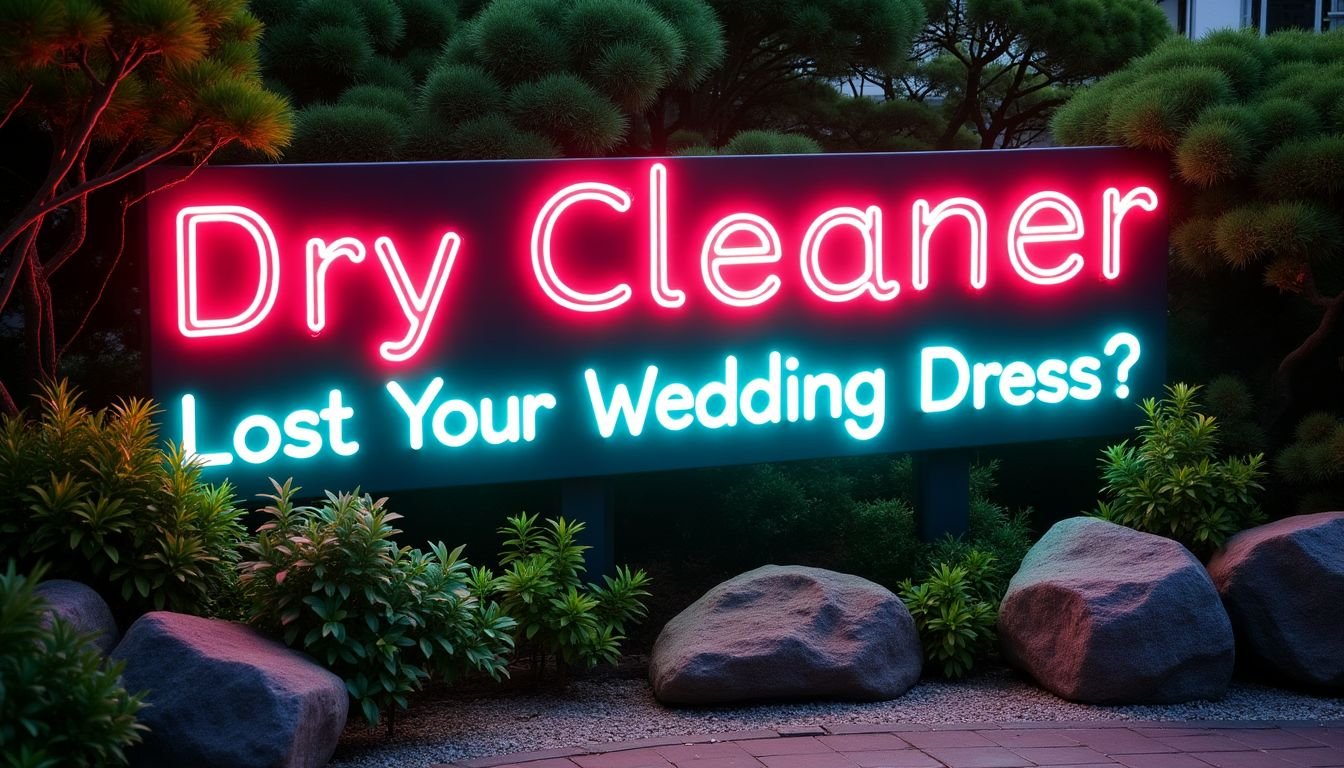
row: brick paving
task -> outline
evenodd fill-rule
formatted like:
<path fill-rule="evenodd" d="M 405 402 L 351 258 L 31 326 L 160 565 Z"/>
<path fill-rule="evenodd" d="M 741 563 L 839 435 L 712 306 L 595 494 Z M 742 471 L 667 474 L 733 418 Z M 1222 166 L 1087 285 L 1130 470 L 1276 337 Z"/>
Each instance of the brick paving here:
<path fill-rule="evenodd" d="M 660 738 L 472 759 L 435 768 L 1033 768 L 1040 766 L 1069 768 L 1344 768 L 1344 721 L 1316 722 L 1110 722 L 1080 723 L 1027 723 L 928 725 L 823 724 L 811 727 Z"/>

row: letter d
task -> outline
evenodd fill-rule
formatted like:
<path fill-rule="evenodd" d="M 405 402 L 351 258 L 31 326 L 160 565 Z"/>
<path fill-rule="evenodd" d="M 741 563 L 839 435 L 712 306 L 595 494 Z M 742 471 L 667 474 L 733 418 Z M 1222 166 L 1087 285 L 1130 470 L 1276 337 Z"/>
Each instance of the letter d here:
<path fill-rule="evenodd" d="M 279 281 L 279 256 L 275 236 L 265 220 L 255 212 L 244 206 L 194 206 L 181 209 L 176 218 L 178 313 L 179 329 L 185 337 L 200 337 L 238 334 L 250 330 L 269 314 L 277 298 Z M 243 228 L 255 240 L 259 268 L 256 291 L 250 306 L 234 316 L 219 318 L 201 318 L 198 294 L 198 230 L 201 224 L 229 224 Z"/>
<path fill-rule="evenodd" d="M 960 404 L 968 392 L 970 383 L 970 371 L 968 361 L 957 349 L 947 346 L 934 346 L 921 349 L 921 384 L 920 388 L 921 410 L 926 413 L 948 411 Z M 933 398 L 933 364 L 940 359 L 953 363 L 957 373 L 957 383 L 951 395 L 941 398 Z"/>

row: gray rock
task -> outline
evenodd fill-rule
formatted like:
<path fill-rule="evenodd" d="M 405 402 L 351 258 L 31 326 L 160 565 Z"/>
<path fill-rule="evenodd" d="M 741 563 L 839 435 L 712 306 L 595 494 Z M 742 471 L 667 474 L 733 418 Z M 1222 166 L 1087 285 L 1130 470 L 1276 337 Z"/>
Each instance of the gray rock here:
<path fill-rule="evenodd" d="M 342 679 L 304 656 L 238 623 L 167 612 L 149 612 L 134 623 L 111 655 L 126 662 L 122 680 L 129 691 L 148 690 L 147 703 L 139 718 L 150 728 L 143 744 L 130 752 L 132 766 L 215 768 L 315 768 L 325 765 L 333 753 L 347 718 L 348 696 Z"/>
<path fill-rule="evenodd" d="M 69 580 L 54 579 L 38 583 L 35 591 L 47 604 L 47 615 L 60 617 L 80 632 L 94 635 L 93 645 L 105 656 L 117 645 L 118 630 L 114 617 L 108 605 L 95 590 L 82 583 Z"/>
<path fill-rule="evenodd" d="M 1344 690 L 1344 512 L 1329 512 L 1288 518 L 1236 534 L 1210 561 L 1207 570 L 1223 599 L 1242 651 L 1289 680 L 1303 685 L 1335 691 Z"/>
<path fill-rule="evenodd" d="M 898 597 L 880 585 L 858 577 L 810 567 L 766 565 L 719 584 L 670 621 L 661 631 L 650 658 L 650 679 L 657 699 L 668 704 L 706 704 L 778 699 L 824 698 L 879 701 L 900 696 L 918 680 L 922 669 L 922 651 L 912 616 Z"/>
<path fill-rule="evenodd" d="M 1224 696 L 1234 668 L 1234 642 L 1230 621 L 1202 564 L 1178 542 L 1093 518 L 1075 517 L 1056 524 L 1028 553 L 1001 603 L 998 632 L 1006 659 L 1064 699 L 1093 703 L 1176 703 Z"/>

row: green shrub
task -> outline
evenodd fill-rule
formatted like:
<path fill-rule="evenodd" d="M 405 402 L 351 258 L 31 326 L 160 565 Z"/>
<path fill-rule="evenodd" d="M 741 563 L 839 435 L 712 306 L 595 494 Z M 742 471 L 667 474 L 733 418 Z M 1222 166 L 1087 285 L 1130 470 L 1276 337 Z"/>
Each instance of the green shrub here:
<path fill-rule="evenodd" d="M 270 518 L 244 546 L 254 559 L 239 565 L 240 582 L 249 622 L 292 647 L 304 650 L 344 679 L 348 691 L 370 724 L 376 724 L 383 709 L 407 707 L 407 696 L 432 676 L 450 681 L 466 671 L 482 672 L 496 679 L 507 674 L 505 654 L 512 650 L 514 621 L 495 603 L 471 592 L 470 565 L 461 558 L 462 547 L 450 551 L 440 542 L 426 552 L 396 545 L 393 522 L 401 517 L 385 509 L 385 501 L 357 493 L 329 494 L 318 507 L 294 505 L 295 488 L 288 482 L 279 486 L 264 511 Z"/>
<path fill-rule="evenodd" d="M 1235 533 L 1260 522 L 1262 515 L 1255 493 L 1262 490 L 1263 455 L 1220 458 L 1217 419 L 1201 412 L 1196 398 L 1199 388 L 1179 383 L 1169 386 L 1164 399 L 1147 398 L 1141 405 L 1146 421 L 1137 428 L 1138 438 L 1132 445 L 1129 440 L 1105 449 L 1101 460 L 1105 499 L 1098 502 L 1097 515 L 1112 522 L 1175 539 L 1202 558 L 1209 555 Z"/>
<path fill-rule="evenodd" d="M 1298 511 L 1306 513 L 1335 509 L 1344 496 L 1344 430 L 1344 421 L 1330 413 L 1316 412 L 1304 417 L 1295 428 L 1293 441 L 1275 457 L 1275 469 L 1279 477 L 1304 490 Z"/>
<path fill-rule="evenodd" d="M 1220 444 L 1224 451 L 1231 454 L 1260 453 L 1264 451 L 1270 440 L 1257 420 L 1258 416 L 1255 400 L 1246 382 L 1240 378 L 1229 374 L 1213 378 L 1208 382 L 1203 393 L 1206 410 L 1218 420 Z"/>
<path fill-rule="evenodd" d="M 406 137 L 405 119 L 378 107 L 343 103 L 336 105 L 315 105 L 297 111 L 294 137 L 285 157 L 290 162 L 331 162 L 336 158 L 344 162 L 385 162 L 398 159 Z"/>
<path fill-rule="evenodd" d="M 501 111 L 504 101 L 504 91 L 490 75 L 478 66 L 446 63 L 434 68 L 429 74 L 421 91 L 420 97 L 421 109 L 445 126 L 451 128 L 469 120 L 489 115 Z"/>
<path fill-rule="evenodd" d="M 230 484 L 203 484 L 198 467 L 176 446 L 161 447 L 153 418 L 158 412 L 150 401 L 133 399 L 96 412 L 79 406 L 77 393 L 63 382 L 44 387 L 36 419 L 18 416 L 0 419 L 0 558 L 17 560 L 22 568 L 31 569 L 39 559 L 52 563 L 52 575 L 82 581 L 100 592 L 122 618 L 155 608 L 209 615 L 216 600 L 228 594 L 238 544 L 245 532 Z"/>
<path fill-rule="evenodd" d="M 11 768 L 97 768 L 126 764 L 124 749 L 140 741 L 144 726 L 136 721 L 136 715 L 143 705 L 141 695 L 130 696 L 119 681 L 123 662 L 104 662 L 90 638 L 77 633 L 67 621 L 53 616 L 46 627 L 44 605 L 33 589 L 45 570 L 38 566 L 26 577 L 17 573 L 14 560 L 9 561 L 6 572 L 0 575 L 0 763 Z"/>
<path fill-rule="evenodd" d="M 598 155 L 615 147 L 625 135 L 628 125 L 627 118 L 610 102 L 584 81 L 571 74 L 554 74 L 515 87 L 510 93 L 508 105 L 510 116 L 515 125 L 554 140 L 570 156 Z"/>
<path fill-rule="evenodd" d="M 403 118 L 409 118 L 415 109 L 410 97 L 404 90 L 384 85 L 364 84 L 351 87 L 341 94 L 340 104 L 358 107 L 375 108 Z"/>
<path fill-rule="evenodd" d="M 932 568 L 927 578 L 918 584 L 906 579 L 899 586 L 899 595 L 914 618 L 924 650 L 926 663 L 932 665 L 943 677 L 958 678 L 967 675 L 994 649 L 996 641 L 995 627 L 998 602 L 1001 596 L 996 585 L 998 570 L 994 555 L 977 550 L 970 550 L 955 564 L 940 562 Z"/>
<path fill-rule="evenodd" d="M 507 519 L 499 533 L 506 537 L 500 555 L 504 572 L 495 580 L 488 573 L 477 576 L 481 590 L 488 588 L 501 598 L 505 611 L 518 622 L 520 639 L 531 654 L 533 668 L 539 677 L 544 672 L 546 657 L 553 657 L 558 670 L 574 667 L 590 668 L 600 661 L 611 663 L 618 661 L 627 626 L 645 617 L 649 578 L 642 569 L 633 572 L 627 567 L 617 567 L 615 577 L 603 575 L 604 585 L 583 584 L 584 552 L 591 547 L 577 543 L 577 537 L 584 529 L 584 523 L 558 518 L 537 526 L 537 516 L 524 513 Z"/>
<path fill-rule="evenodd" d="M 805 136 L 770 131 L 752 130 L 738 133 L 722 149 L 722 154 L 737 155 L 783 154 L 803 154 L 820 153 L 823 148 L 814 140 Z"/>

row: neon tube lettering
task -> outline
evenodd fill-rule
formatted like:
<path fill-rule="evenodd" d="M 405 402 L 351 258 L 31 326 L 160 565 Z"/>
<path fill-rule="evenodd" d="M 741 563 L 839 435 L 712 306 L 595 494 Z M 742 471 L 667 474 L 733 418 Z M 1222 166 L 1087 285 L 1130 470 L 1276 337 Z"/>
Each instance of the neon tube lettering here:
<path fill-rule="evenodd" d="M 863 211 L 850 207 L 834 208 L 819 215 L 809 227 L 805 235 L 801 251 L 802 272 L 805 281 L 814 294 L 827 301 L 845 303 L 867 292 L 880 301 L 890 301 L 899 294 L 899 283 L 885 280 L 882 273 L 882 243 L 881 210 L 874 205 Z M 830 232 L 838 226 L 851 226 L 860 233 L 864 242 L 864 268 L 860 275 L 851 281 L 838 283 L 827 278 L 821 268 L 820 260 L 822 243 Z"/>
<path fill-rule="evenodd" d="M 282 441 L 280 426 L 273 419 L 263 414 L 254 414 L 246 417 L 239 422 L 234 432 L 233 441 L 234 452 L 245 462 L 253 464 L 261 464 L 267 462 L 279 452 Z M 247 443 L 248 435 L 259 428 L 264 434 L 266 441 L 262 449 L 254 450 Z"/>
<path fill-rule="evenodd" d="M 964 400 L 970 388 L 970 366 L 964 355 L 953 346 L 933 346 L 921 349 L 921 410 L 926 413 L 934 413 L 952 410 Z M 956 370 L 956 384 L 951 394 L 941 398 L 933 398 L 933 367 L 936 360 L 942 360 L 952 363 Z"/>
<path fill-rule="evenodd" d="M 573 204 L 589 201 L 602 202 L 621 214 L 630 209 L 631 199 L 623 190 L 610 185 L 594 182 L 585 182 L 566 187 L 550 198 L 540 211 L 534 224 L 531 242 L 531 251 L 533 270 L 540 286 L 550 299 L 561 306 L 580 312 L 599 312 L 617 307 L 629 300 L 633 292 L 629 284 L 621 283 L 606 291 L 596 294 L 580 292 L 563 283 L 554 267 L 551 243 L 553 231 L 559 218 Z"/>
<path fill-rule="evenodd" d="M 299 409 L 288 414 L 284 421 L 284 433 L 297 441 L 302 441 L 302 444 L 287 444 L 282 448 L 284 455 L 297 459 L 306 459 L 311 458 L 320 452 L 322 445 L 322 439 L 320 433 L 314 428 L 319 424 L 320 418 L 318 412 L 308 409 Z"/>
<path fill-rule="evenodd" d="M 651 292 L 656 303 L 665 308 L 678 308 L 684 305 L 687 296 L 684 291 L 672 289 L 668 281 L 667 210 L 667 168 L 661 163 L 654 163 L 650 171 L 650 249 L 651 267 L 650 282 Z"/>
<path fill-rule="evenodd" d="M 318 411 L 318 416 L 328 424 L 328 434 L 330 445 L 333 451 L 339 455 L 348 456 L 354 455 L 359 450 L 359 443 L 352 441 L 346 441 L 343 436 L 343 423 L 354 416 L 354 409 L 342 404 L 342 392 L 338 389 L 332 389 L 329 393 L 328 406 Z"/>
<path fill-rule="evenodd" d="M 1009 225 L 1007 240 L 1009 256 L 1014 268 L 1023 279 L 1039 285 L 1059 284 L 1070 280 L 1082 270 L 1084 260 L 1080 253 L 1072 252 L 1056 267 L 1043 268 L 1035 264 L 1027 255 L 1026 246 L 1032 243 L 1045 243 L 1075 241 L 1083 238 L 1084 230 L 1081 210 L 1071 198 L 1053 191 L 1045 191 L 1030 195 L 1016 210 Z M 1063 224 L 1032 224 L 1031 219 L 1044 210 L 1054 211 L 1064 218 Z"/>
<path fill-rule="evenodd" d="M 1151 188 L 1140 186 L 1131 190 L 1122 197 L 1117 188 L 1108 188 L 1103 195 L 1103 206 L 1105 225 L 1103 236 L 1103 276 L 1114 281 L 1119 276 L 1121 269 L 1121 224 L 1127 212 L 1132 208 L 1137 207 L 1147 212 L 1155 211 L 1158 203 L 1156 194 Z"/>
<path fill-rule="evenodd" d="M 781 288 L 781 279 L 775 274 L 766 275 L 754 288 L 739 289 L 729 285 L 721 271 L 726 267 L 775 263 L 782 258 L 782 249 L 777 231 L 769 221 L 757 215 L 746 213 L 735 213 L 723 218 L 714 225 L 706 236 L 701 255 L 701 271 L 706 287 L 715 298 L 729 306 L 744 307 L 758 305 L 770 299 Z M 727 246 L 728 239 L 737 234 L 749 235 L 757 241 L 752 245 Z"/>
<path fill-rule="evenodd" d="M 353 263 L 358 264 L 364 261 L 366 253 L 363 243 L 356 238 L 344 237 L 329 244 L 319 238 L 311 238 L 306 244 L 307 322 L 310 331 L 314 334 L 320 333 L 326 326 L 326 296 L 325 285 L 327 272 L 333 261 L 339 258 L 347 258 Z"/>
<path fill-rule="evenodd" d="M 611 438 L 614 434 L 618 420 L 624 417 L 630 435 L 635 438 L 642 433 L 652 397 L 658 371 L 657 367 L 650 365 L 646 369 L 637 404 L 633 404 L 629 389 L 625 384 L 617 384 L 613 389 L 610 407 L 604 404 L 596 371 L 590 368 L 585 371 L 585 381 L 600 433 L 603 438 Z"/>
<path fill-rule="evenodd" d="M 462 240 L 456 233 L 448 232 L 443 236 L 422 292 L 416 291 L 391 238 L 379 237 L 375 242 L 375 249 L 409 325 L 406 335 L 400 341 L 388 341 L 380 345 L 380 354 L 389 361 L 402 362 L 414 356 L 423 343 L 441 300 Z"/>
<path fill-rule="evenodd" d="M 451 399 L 440 405 L 432 417 L 432 429 L 439 442 L 448 447 L 460 447 L 467 444 L 476 436 L 479 426 L 479 420 L 475 409 L 466 401 L 459 399 Z M 455 413 L 463 416 L 464 424 L 462 430 L 456 433 L 450 432 L 447 427 L 447 418 Z"/>
<path fill-rule="evenodd" d="M 227 452 L 197 453 L 196 421 L 196 400 L 194 395 L 186 394 L 181 397 L 181 410 L 183 427 L 182 448 L 183 452 L 188 459 L 197 462 L 203 466 L 223 466 L 231 464 L 233 460 L 233 455 Z"/>
<path fill-rule="evenodd" d="M 239 334 L 252 329 L 270 313 L 278 295 L 280 263 L 275 236 L 266 221 L 252 210 L 241 206 L 222 205 L 184 207 L 176 215 L 176 238 L 178 325 L 182 335 L 190 338 Z M 259 269 L 257 288 L 251 304 L 241 312 L 231 317 L 204 319 L 200 317 L 198 286 L 198 229 L 201 224 L 229 224 L 241 227 L 251 235 L 256 244 Z"/>
<path fill-rule="evenodd" d="M 947 199 L 931 210 L 927 200 L 921 199 L 916 201 L 913 208 L 912 251 L 912 284 L 916 290 L 924 290 L 928 287 L 929 257 L 930 242 L 936 228 L 949 218 L 960 217 L 965 219 L 969 227 L 971 245 L 970 264 L 970 282 L 975 289 L 982 289 L 986 283 L 988 256 L 988 225 L 985 211 L 979 203 L 966 197 L 955 197 Z"/>
<path fill-rule="evenodd" d="M 400 383 L 394 380 L 386 383 L 386 389 L 407 416 L 409 422 L 408 445 L 411 450 L 421 450 L 424 445 L 424 418 L 433 402 L 443 387 L 444 381 L 442 377 L 434 377 L 418 400 L 412 401 Z"/>
<path fill-rule="evenodd" d="M 853 416 L 844 419 L 844 428 L 853 439 L 863 441 L 871 439 L 879 434 L 884 426 L 885 416 L 885 371 L 880 368 L 869 371 L 861 371 L 852 376 L 845 385 L 844 394 L 845 405 Z M 871 397 L 866 403 L 859 400 L 859 388 L 868 386 Z M 870 421 L 867 426 L 860 426 L 858 418 L 866 418 Z"/>

